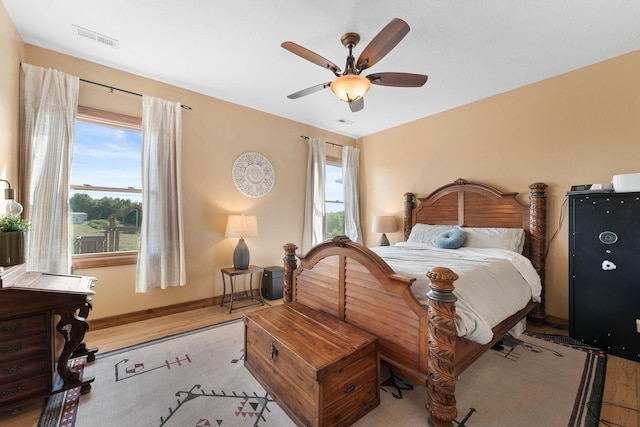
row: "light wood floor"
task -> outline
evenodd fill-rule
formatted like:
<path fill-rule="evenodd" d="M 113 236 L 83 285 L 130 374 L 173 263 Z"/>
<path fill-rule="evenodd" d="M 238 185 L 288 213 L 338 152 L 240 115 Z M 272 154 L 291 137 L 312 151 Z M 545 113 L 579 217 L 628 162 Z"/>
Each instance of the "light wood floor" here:
<path fill-rule="evenodd" d="M 235 310 L 233 314 L 229 314 L 227 308 L 215 307 L 204 308 L 115 327 L 89 331 L 84 339 L 89 347 L 99 347 L 99 353 L 121 348 L 149 340 L 235 319 L 241 318 L 244 313 L 263 308 L 259 306 Z M 600 426 L 625 427 L 640 427 L 640 367 L 639 363 L 609 355 L 607 365 L 607 371 L 601 416 Z M 29 427 L 37 425 L 43 402 L 36 402 L 25 406 L 13 414 L 0 413 L 0 426 Z M 566 329 L 558 329 L 551 327 L 538 328 L 528 327 L 538 332 L 567 335 Z M 279 304 L 282 300 L 268 302 L 272 305 Z"/>

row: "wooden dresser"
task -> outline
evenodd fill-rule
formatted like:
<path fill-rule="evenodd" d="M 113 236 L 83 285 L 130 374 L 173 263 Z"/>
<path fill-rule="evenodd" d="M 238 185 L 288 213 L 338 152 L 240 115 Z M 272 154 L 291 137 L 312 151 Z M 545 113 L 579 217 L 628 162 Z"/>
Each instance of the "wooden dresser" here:
<path fill-rule="evenodd" d="M 69 365 L 69 359 L 87 354 L 88 360 L 93 360 L 96 349 L 87 349 L 82 341 L 88 326 L 86 319 L 91 308 L 93 277 L 58 275 L 26 272 L 23 264 L 7 268 L 0 267 L 0 410 L 10 410 L 32 399 L 42 398 L 64 390 L 80 387 L 83 394 L 88 392 L 93 378 L 83 378 L 80 373 Z"/>

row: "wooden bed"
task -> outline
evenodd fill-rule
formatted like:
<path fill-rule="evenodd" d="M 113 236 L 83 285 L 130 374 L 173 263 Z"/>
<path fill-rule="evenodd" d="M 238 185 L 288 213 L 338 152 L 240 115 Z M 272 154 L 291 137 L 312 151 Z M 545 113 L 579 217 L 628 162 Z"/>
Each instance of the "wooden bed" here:
<path fill-rule="evenodd" d="M 429 303 L 425 307 L 418 302 L 410 288 L 415 278 L 408 278 L 397 274 L 374 252 L 342 236 L 314 247 L 304 256 L 296 254 L 297 246 L 291 243 L 285 245 L 284 303 L 296 302 L 343 320 L 379 337 L 381 359 L 399 373 L 427 387 L 426 405 L 430 421 L 436 426 L 452 426 L 457 413 L 455 395 L 455 378 L 487 349 L 493 345 L 527 314 L 530 322 L 540 323 L 545 320 L 544 296 L 546 215 L 545 183 L 530 184 L 530 205 L 524 205 L 516 200 L 517 193 L 504 193 L 489 185 L 458 179 L 453 183 L 443 186 L 426 197 L 417 199 L 413 193 L 405 193 L 404 226 L 405 241 L 415 223 L 464 225 L 470 227 L 494 227 L 521 228 L 525 230 L 525 243 L 523 254 L 530 259 L 542 282 L 542 303 L 531 302 L 522 310 L 493 328 L 494 338 L 490 343 L 483 345 L 456 336 L 454 281 L 459 277 L 444 265 L 425 273 L 430 280 Z"/>

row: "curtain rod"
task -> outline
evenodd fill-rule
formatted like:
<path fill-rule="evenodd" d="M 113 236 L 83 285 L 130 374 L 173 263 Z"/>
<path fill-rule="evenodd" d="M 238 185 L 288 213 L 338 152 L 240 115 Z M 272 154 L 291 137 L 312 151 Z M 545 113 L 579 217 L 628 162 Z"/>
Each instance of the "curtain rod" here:
<path fill-rule="evenodd" d="M 344 147 L 343 145 L 327 141 L 323 141 L 327 144 L 329 144 L 338 147 Z M 303 139 L 307 140 L 310 138 L 307 136 L 301 135 L 300 137 Z"/>
<path fill-rule="evenodd" d="M 95 85 L 110 89 L 111 92 L 116 91 L 117 91 L 133 95 L 142 97 L 142 94 L 118 88 L 100 83 L 80 78 L 81 83 L 82 82 L 89 83 Z M 192 107 L 191 107 L 187 105 L 181 104 L 182 109 L 192 110 Z"/>

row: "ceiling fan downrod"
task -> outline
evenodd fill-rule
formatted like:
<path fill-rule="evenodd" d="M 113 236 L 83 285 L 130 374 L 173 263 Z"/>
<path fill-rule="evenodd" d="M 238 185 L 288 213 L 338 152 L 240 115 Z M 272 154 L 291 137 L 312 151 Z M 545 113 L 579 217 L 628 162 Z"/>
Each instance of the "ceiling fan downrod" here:
<path fill-rule="evenodd" d="M 345 70 L 342 76 L 346 75 L 351 74 L 359 75 L 360 73 L 357 69 L 355 65 L 355 59 L 352 52 L 353 48 L 356 47 L 360 40 L 359 34 L 351 32 L 343 35 L 340 40 L 343 46 L 347 48 L 349 52 L 348 56 L 346 60 Z"/>

